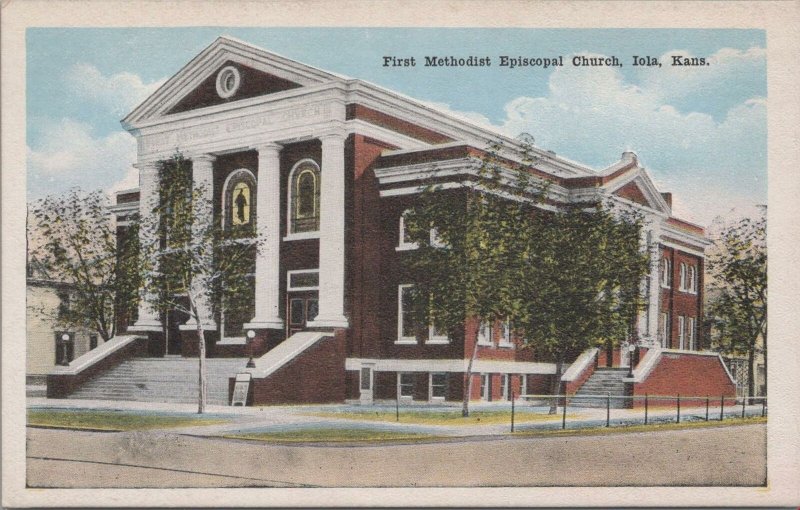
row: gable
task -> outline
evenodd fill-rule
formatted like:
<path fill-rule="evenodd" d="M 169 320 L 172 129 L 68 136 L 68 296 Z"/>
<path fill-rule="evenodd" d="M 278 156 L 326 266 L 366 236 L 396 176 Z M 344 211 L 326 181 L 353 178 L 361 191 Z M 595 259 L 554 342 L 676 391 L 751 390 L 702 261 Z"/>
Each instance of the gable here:
<path fill-rule="evenodd" d="M 631 181 L 617 190 L 614 194 L 620 197 L 637 203 L 641 205 L 651 207 L 651 206 L 644 194 L 635 181 Z"/>
<path fill-rule="evenodd" d="M 268 73 L 228 60 L 221 65 L 213 72 L 198 86 L 186 95 L 172 108 L 166 113 L 171 114 L 209 106 L 228 103 L 233 101 L 265 95 L 301 87 L 301 85 Z M 235 93 L 228 97 L 221 97 L 217 89 L 218 77 L 222 71 L 234 68 L 239 75 L 238 84 Z"/>

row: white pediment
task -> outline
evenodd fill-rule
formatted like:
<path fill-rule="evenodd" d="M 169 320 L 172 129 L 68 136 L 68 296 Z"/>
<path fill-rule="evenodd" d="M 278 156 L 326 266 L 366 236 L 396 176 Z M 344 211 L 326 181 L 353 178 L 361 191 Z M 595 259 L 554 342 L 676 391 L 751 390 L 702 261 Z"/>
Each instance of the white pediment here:
<path fill-rule="evenodd" d="M 202 83 L 215 73 L 227 62 L 232 62 L 301 86 L 311 86 L 344 79 L 340 76 L 306 65 L 227 36 L 221 36 L 189 62 L 123 119 L 122 124 L 127 129 L 135 129 L 140 124 L 163 117 L 184 98 L 195 90 Z"/>

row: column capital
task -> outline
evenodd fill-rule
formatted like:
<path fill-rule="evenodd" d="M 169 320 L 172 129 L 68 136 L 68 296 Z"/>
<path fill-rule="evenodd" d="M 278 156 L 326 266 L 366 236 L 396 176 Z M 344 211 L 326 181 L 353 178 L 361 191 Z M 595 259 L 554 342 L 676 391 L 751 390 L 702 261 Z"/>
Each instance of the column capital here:
<path fill-rule="evenodd" d="M 347 137 L 348 133 L 344 126 L 336 125 L 318 133 L 317 138 L 321 140 L 323 143 L 327 141 L 344 141 Z"/>
<path fill-rule="evenodd" d="M 252 147 L 260 153 L 265 152 L 278 152 L 283 149 L 283 145 L 272 141 L 264 142 L 254 144 Z"/>
<path fill-rule="evenodd" d="M 154 160 L 150 161 L 139 161 L 131 165 L 138 169 L 140 173 L 154 173 L 158 172 L 159 168 L 159 161 Z"/>
<path fill-rule="evenodd" d="M 217 158 L 216 156 L 208 153 L 199 153 L 187 155 L 187 159 L 189 159 L 193 162 L 213 163 Z"/>

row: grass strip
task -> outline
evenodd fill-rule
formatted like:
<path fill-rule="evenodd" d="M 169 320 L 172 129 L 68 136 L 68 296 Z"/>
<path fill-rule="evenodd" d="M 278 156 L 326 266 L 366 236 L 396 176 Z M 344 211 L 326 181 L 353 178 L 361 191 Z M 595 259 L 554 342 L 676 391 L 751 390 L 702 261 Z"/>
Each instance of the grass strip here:
<path fill-rule="evenodd" d="M 203 426 L 224 423 L 228 420 L 181 415 L 145 414 L 120 411 L 96 411 L 48 410 L 27 410 L 27 425 L 36 427 L 83 430 L 116 431 L 140 430 L 194 426 Z"/>
<path fill-rule="evenodd" d="M 305 428 L 296 430 L 233 434 L 221 436 L 228 439 L 241 439 L 255 441 L 262 441 L 292 443 L 319 442 L 328 442 L 332 443 L 343 442 L 374 442 L 427 440 L 443 438 L 434 435 L 396 431 L 386 431 L 354 428 L 350 429 L 330 428 Z"/>
<path fill-rule="evenodd" d="M 399 422 L 403 423 L 427 425 L 479 425 L 506 424 L 510 423 L 511 417 L 510 411 L 472 411 L 469 417 L 462 417 L 460 410 L 447 411 L 401 410 Z M 383 410 L 379 411 L 321 412 L 304 413 L 311 416 L 340 419 L 374 421 L 385 422 L 397 422 L 396 411 Z M 515 423 L 527 423 L 557 421 L 562 419 L 560 414 L 553 415 L 523 411 L 515 413 Z M 568 414 L 566 419 L 575 418 L 575 415 Z"/>
<path fill-rule="evenodd" d="M 603 427 L 548 430 L 527 430 L 514 432 L 513 437 L 563 436 L 579 436 L 602 435 L 625 433 L 654 432 L 677 430 L 734 426 L 763 424 L 767 423 L 767 417 L 732 418 L 721 421 L 712 420 L 708 421 L 690 421 L 678 423 L 664 423 L 628 425 L 618 425 L 610 427 Z"/>

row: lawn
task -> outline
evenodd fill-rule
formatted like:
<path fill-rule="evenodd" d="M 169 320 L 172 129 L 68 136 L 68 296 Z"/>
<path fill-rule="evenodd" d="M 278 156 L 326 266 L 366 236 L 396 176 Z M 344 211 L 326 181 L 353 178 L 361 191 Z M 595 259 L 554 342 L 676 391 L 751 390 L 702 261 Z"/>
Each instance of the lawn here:
<path fill-rule="evenodd" d="M 226 423 L 225 419 L 191 415 L 156 413 L 148 414 L 122 411 L 100 410 L 41 409 L 40 409 L 32 409 L 27 411 L 27 422 L 28 426 L 55 428 L 101 430 L 108 431 L 121 431 L 208 425 Z"/>
<path fill-rule="evenodd" d="M 245 433 L 226 435 L 222 436 L 231 439 L 240 439 L 260 441 L 269 441 L 293 443 L 312 442 L 368 442 L 424 440 L 438 439 L 442 437 L 427 434 L 397 431 L 375 430 L 356 428 L 304 428 L 294 430 Z"/>
<path fill-rule="evenodd" d="M 727 418 L 723 421 L 713 420 L 708 421 L 700 420 L 676 422 L 662 422 L 646 425 L 642 424 L 628 425 L 615 425 L 611 427 L 601 427 L 548 430 L 528 430 L 515 432 L 513 436 L 572 436 L 601 435 L 621 433 L 654 432 L 703 428 L 763 424 L 767 424 L 767 417 L 758 417 L 734 418 Z"/>
<path fill-rule="evenodd" d="M 510 424 L 511 418 L 511 410 L 472 410 L 469 417 L 462 417 L 460 408 L 455 408 L 451 410 L 428 410 L 406 409 L 400 408 L 399 422 L 430 425 L 477 425 Z M 396 410 L 382 409 L 380 410 L 350 411 L 326 411 L 312 412 L 307 414 L 320 417 L 356 420 L 363 420 L 389 422 L 397 422 Z M 561 414 L 550 415 L 542 412 L 519 411 L 515 412 L 515 423 L 522 423 L 556 421 L 562 419 Z M 567 418 L 573 418 L 576 416 L 568 413 Z"/>

